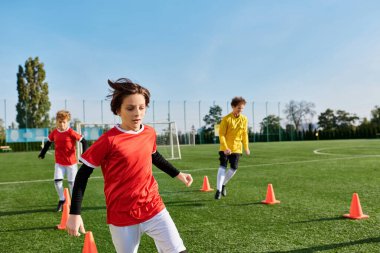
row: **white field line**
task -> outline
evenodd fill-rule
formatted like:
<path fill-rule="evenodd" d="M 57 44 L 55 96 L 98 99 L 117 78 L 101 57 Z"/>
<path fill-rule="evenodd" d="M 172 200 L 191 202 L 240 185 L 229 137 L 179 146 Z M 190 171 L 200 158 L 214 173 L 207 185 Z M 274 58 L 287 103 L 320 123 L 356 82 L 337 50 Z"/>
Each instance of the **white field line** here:
<path fill-rule="evenodd" d="M 376 157 L 380 155 L 357 155 L 341 154 L 332 153 L 322 152 L 322 151 L 334 149 L 338 149 L 339 148 L 329 147 L 327 148 L 322 148 L 314 150 L 313 153 L 318 155 L 322 155 L 337 156 L 361 156 L 359 157 L 368 156 L 372 156 Z M 359 147 L 353 147 L 356 148 L 361 148 Z"/>
<path fill-rule="evenodd" d="M 265 167 L 279 165 L 295 164 L 310 163 L 341 160 L 349 160 L 354 159 L 367 158 L 380 157 L 380 155 L 361 155 L 359 156 L 341 157 L 325 159 L 318 159 L 299 161 L 280 162 L 274 163 L 259 164 L 247 165 L 242 165 L 238 167 Z M 51 179 L 43 179 L 41 180 L 20 181 L 6 182 L 0 182 L 0 186 L 1 185 L 22 184 L 27 183 L 50 182 L 52 182 L 55 180 Z M 203 168 L 187 170 L 180 170 L 182 171 L 191 172 L 195 172 L 213 170 L 217 171 L 217 165 L 216 167 L 210 168 Z M 94 176 L 89 178 L 90 179 L 103 179 L 103 177 L 101 176 Z M 160 174 L 165 173 L 161 171 L 157 171 L 159 172 L 155 172 L 152 174 Z"/>
<path fill-rule="evenodd" d="M 330 148 L 320 148 L 322 149 L 317 149 L 313 151 L 314 154 L 321 155 L 328 155 L 337 156 L 341 156 L 341 154 L 335 154 L 322 152 L 320 151 L 332 149 Z"/>

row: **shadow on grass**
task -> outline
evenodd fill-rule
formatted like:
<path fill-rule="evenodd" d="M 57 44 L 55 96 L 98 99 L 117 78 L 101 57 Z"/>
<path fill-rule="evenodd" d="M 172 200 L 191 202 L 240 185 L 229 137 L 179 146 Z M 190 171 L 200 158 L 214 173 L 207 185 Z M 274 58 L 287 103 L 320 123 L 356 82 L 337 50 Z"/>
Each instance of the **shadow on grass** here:
<path fill-rule="evenodd" d="M 300 221 L 292 222 L 290 223 L 305 223 L 314 222 L 327 221 L 342 220 L 348 220 L 348 219 L 342 216 L 339 216 L 335 217 L 325 218 L 313 219 L 304 221 Z"/>
<path fill-rule="evenodd" d="M 267 205 L 261 202 L 250 202 L 248 203 L 241 203 L 231 204 L 227 204 L 230 206 L 245 206 L 260 205 Z M 268 206 L 273 206 L 271 205 L 270 205 Z"/>
<path fill-rule="evenodd" d="M 372 243 L 380 243 L 380 237 L 376 237 L 374 238 L 370 238 L 353 241 L 340 243 L 335 243 L 333 244 L 316 246 L 307 248 L 299 249 L 284 251 L 272 251 L 266 253 L 306 253 L 311 252 L 309 253 L 320 251 L 331 250 L 349 246 Z"/>
<path fill-rule="evenodd" d="M 167 206 L 192 206 L 194 207 L 205 206 L 205 203 L 213 201 L 213 199 L 209 200 L 195 200 L 177 201 L 164 201 L 164 204 Z"/>
<path fill-rule="evenodd" d="M 57 230 L 56 226 L 45 226 L 47 227 L 42 227 L 26 228 L 9 229 L 3 230 L 5 231 L 0 231 L 0 233 L 13 232 L 31 231 L 42 230 Z"/>
<path fill-rule="evenodd" d="M 39 209 L 29 210 L 11 211 L 0 212 L 0 217 L 9 216 L 19 215 L 41 213 L 58 213 L 55 211 L 55 207 L 50 207 L 52 208 Z M 106 207 L 104 206 L 96 206 L 94 207 L 83 207 L 82 210 L 99 210 L 106 209 Z"/>
<path fill-rule="evenodd" d="M 11 211 L 0 212 L 0 217 L 6 216 L 21 215 L 25 214 L 42 213 L 54 213 L 55 211 L 53 207 L 52 208 L 46 209 L 41 209 L 29 210 Z"/>
<path fill-rule="evenodd" d="M 160 191 L 160 194 L 171 194 L 186 193 L 192 193 L 197 192 L 201 193 L 203 192 L 199 190 L 201 189 L 195 190 L 197 189 L 193 190 L 188 189 L 190 190 L 186 190 L 170 191 Z"/>
<path fill-rule="evenodd" d="M 105 206 L 99 206 L 87 207 L 83 207 L 80 209 L 84 211 L 93 210 L 106 210 L 106 206 L 104 205 Z"/>

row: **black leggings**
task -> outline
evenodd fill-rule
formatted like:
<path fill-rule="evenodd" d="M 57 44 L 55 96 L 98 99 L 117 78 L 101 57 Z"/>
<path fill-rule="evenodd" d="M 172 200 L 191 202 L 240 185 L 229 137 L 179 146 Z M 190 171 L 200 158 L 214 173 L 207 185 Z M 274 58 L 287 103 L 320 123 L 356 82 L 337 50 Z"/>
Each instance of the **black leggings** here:
<path fill-rule="evenodd" d="M 227 168 L 227 162 L 229 161 L 231 169 L 237 170 L 238 168 L 238 164 L 241 154 L 239 153 L 233 153 L 229 155 L 225 155 L 223 151 L 219 151 L 219 156 L 220 166 Z"/>

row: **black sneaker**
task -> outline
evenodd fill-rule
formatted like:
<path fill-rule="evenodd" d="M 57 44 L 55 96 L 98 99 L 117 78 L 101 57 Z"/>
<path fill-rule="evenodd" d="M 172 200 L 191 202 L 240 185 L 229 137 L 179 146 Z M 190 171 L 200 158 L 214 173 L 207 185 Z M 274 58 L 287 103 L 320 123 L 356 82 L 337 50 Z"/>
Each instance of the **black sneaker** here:
<path fill-rule="evenodd" d="M 65 200 L 61 201 L 61 199 L 58 203 L 56 211 L 59 212 L 61 212 L 63 209 L 63 205 L 65 202 Z"/>
<path fill-rule="evenodd" d="M 221 192 L 222 196 L 224 196 L 224 198 L 227 194 L 226 188 L 224 184 L 222 187 L 222 191 Z"/>
<path fill-rule="evenodd" d="M 216 201 L 217 200 L 221 199 L 221 192 L 218 190 L 217 189 L 215 196 Z"/>

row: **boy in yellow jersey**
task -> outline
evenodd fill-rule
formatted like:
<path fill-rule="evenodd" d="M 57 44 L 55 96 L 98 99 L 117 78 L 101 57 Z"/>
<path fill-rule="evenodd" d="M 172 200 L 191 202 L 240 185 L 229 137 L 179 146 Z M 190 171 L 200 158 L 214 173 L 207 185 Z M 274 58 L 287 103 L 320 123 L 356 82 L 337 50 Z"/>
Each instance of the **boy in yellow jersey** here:
<path fill-rule="evenodd" d="M 215 196 L 216 201 L 227 194 L 226 189 L 226 185 L 236 172 L 238 167 L 238 162 L 244 148 L 246 154 L 250 156 L 250 151 L 248 145 L 248 120 L 246 116 L 242 114 L 246 104 L 246 100 L 242 97 L 234 97 L 231 102 L 232 109 L 231 113 L 223 117 L 219 127 L 219 135 L 220 143 L 219 156 L 220 164 L 217 176 L 217 190 Z M 228 160 L 230 164 L 230 168 L 226 173 L 227 165 Z"/>

